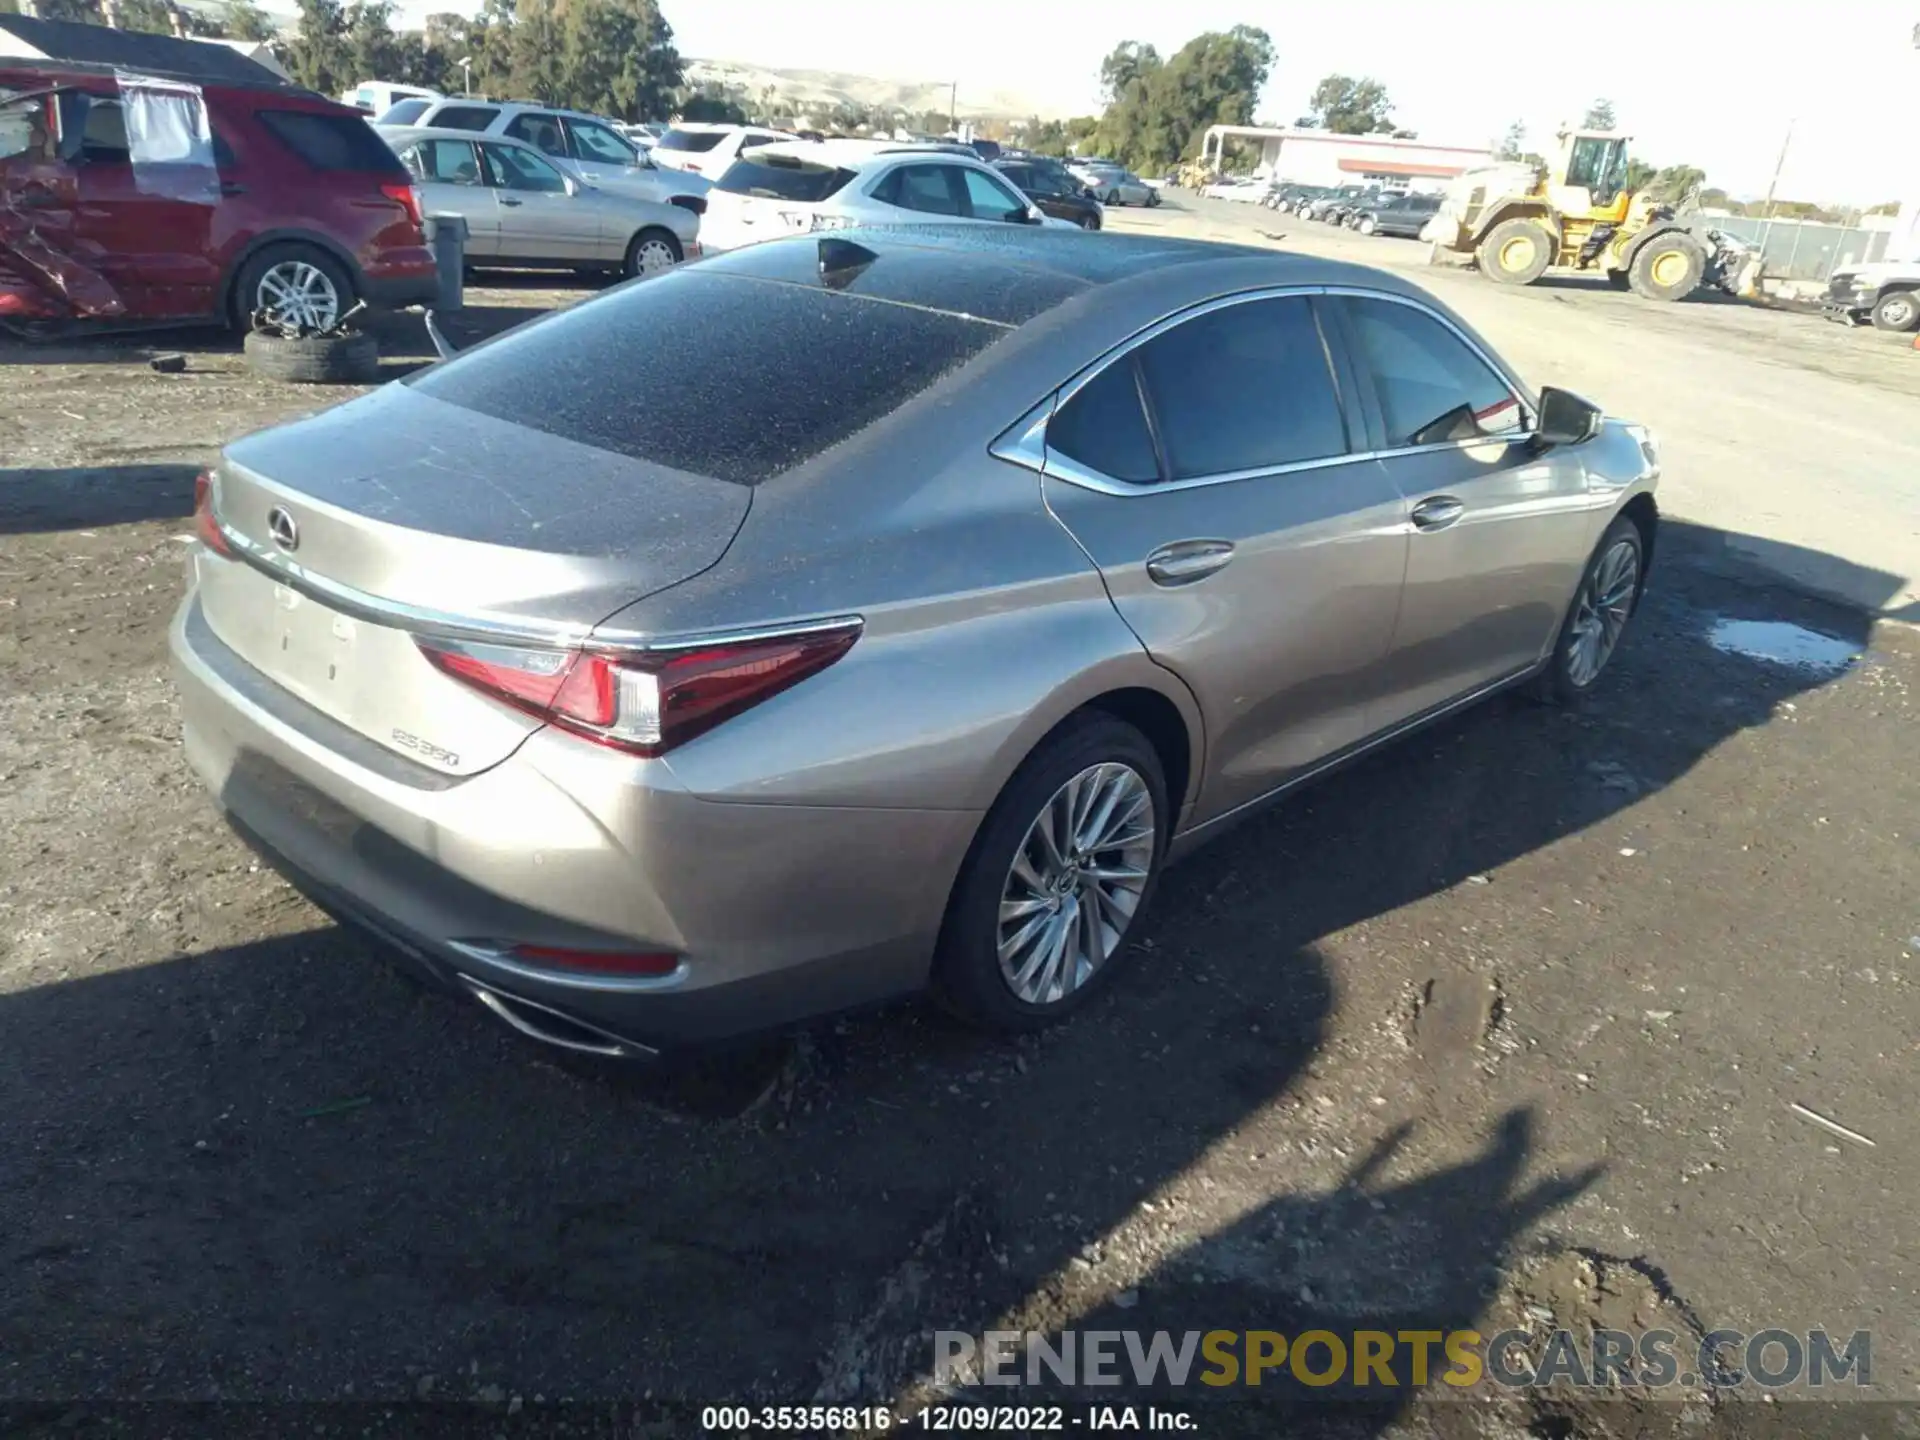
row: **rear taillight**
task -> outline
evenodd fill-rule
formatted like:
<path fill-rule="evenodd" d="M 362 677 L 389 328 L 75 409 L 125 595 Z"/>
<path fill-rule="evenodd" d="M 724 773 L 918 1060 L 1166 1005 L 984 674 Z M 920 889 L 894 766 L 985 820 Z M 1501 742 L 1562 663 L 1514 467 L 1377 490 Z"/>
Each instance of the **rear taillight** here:
<path fill-rule="evenodd" d="M 420 194 L 415 185 L 395 181 L 382 183 L 380 189 L 384 196 L 400 204 L 406 212 L 409 221 L 416 226 L 423 225 L 423 212 Z"/>
<path fill-rule="evenodd" d="M 233 553 L 214 513 L 214 486 L 211 471 L 202 471 L 196 476 L 194 495 L 194 515 L 196 536 L 206 547 L 218 554 L 230 557 Z"/>
<path fill-rule="evenodd" d="M 562 651 L 473 644 L 415 637 L 424 656 L 441 671 L 510 705 L 597 742 L 645 756 L 660 755 L 830 666 L 849 650 L 860 634 L 860 622 L 850 621 L 795 633 L 713 642 L 654 652 Z"/>

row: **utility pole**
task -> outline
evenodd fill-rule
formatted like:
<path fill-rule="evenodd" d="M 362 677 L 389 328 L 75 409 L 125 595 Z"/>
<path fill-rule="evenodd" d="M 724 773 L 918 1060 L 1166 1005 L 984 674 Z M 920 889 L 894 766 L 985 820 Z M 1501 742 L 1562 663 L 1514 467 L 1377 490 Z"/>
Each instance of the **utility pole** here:
<path fill-rule="evenodd" d="M 950 132 L 957 133 L 957 80 L 950 83 L 950 99 L 949 128 Z"/>
<path fill-rule="evenodd" d="M 1765 220 L 1760 245 L 1761 269 L 1765 268 L 1766 248 L 1772 228 L 1777 187 L 1790 147 L 1798 117 L 1794 117 L 1789 123 L 1767 193 Z"/>

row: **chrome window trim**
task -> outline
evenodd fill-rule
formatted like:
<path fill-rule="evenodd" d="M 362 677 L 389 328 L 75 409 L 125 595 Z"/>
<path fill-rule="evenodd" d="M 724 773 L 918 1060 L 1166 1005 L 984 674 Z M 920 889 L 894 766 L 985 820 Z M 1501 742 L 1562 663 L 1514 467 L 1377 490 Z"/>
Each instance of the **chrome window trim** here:
<path fill-rule="evenodd" d="M 1443 314 L 1416 298 L 1354 285 L 1289 285 L 1266 287 L 1213 298 L 1157 320 L 1088 364 L 1014 423 L 988 447 L 991 456 L 1074 486 L 1112 496 L 1134 497 L 1325 469 L 1340 465 L 1462 449 L 1493 443 L 1509 443 L 1532 434 L 1537 418 L 1537 399 L 1499 362 Z M 1045 446 L 1045 433 L 1054 413 L 1101 373 L 1145 344 L 1178 325 L 1230 306 L 1296 296 L 1340 296 L 1387 301 L 1408 306 L 1443 325 L 1513 393 L 1522 407 L 1525 424 L 1509 432 L 1415 446 L 1390 446 L 1267 467 L 1211 474 L 1161 482 L 1127 482 L 1110 477 Z"/>
<path fill-rule="evenodd" d="M 701 632 L 663 637 L 590 626 L 549 624 L 489 615 L 462 615 L 388 599 L 321 576 L 276 550 L 270 550 L 230 527 L 215 515 L 214 522 L 234 557 L 307 598 L 356 620 L 442 640 L 493 645 L 585 650 L 610 656 L 670 653 L 720 644 L 737 644 L 865 628 L 862 615 L 840 615 L 778 625 Z"/>

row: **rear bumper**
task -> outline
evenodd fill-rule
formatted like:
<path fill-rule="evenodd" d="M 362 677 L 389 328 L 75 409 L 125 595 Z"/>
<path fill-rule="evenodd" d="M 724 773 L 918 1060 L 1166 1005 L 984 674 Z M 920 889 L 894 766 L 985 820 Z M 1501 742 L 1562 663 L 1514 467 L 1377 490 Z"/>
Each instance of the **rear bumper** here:
<path fill-rule="evenodd" d="M 385 256 L 380 263 L 365 268 L 359 278 L 364 298 L 371 304 L 382 308 L 397 309 L 417 304 L 431 304 L 439 293 L 437 266 L 431 251 L 421 247 Z"/>
<path fill-rule="evenodd" d="M 924 985 L 948 890 L 979 817 L 959 812 L 717 803 L 687 793 L 660 762 L 639 761 L 543 730 L 494 768 L 457 781 L 372 746 L 256 672 L 215 637 L 190 591 L 169 633 L 188 759 L 239 834 L 323 908 L 380 935 L 449 989 L 490 992 L 531 1014 L 567 1019 L 636 1050 L 675 1048 L 760 1031 L 911 992 Z M 677 952 L 685 962 L 667 978 L 607 976 L 532 968 L 508 954 L 512 944 Z M 531 1029 L 558 1043 L 563 1027 L 542 1020 Z"/>

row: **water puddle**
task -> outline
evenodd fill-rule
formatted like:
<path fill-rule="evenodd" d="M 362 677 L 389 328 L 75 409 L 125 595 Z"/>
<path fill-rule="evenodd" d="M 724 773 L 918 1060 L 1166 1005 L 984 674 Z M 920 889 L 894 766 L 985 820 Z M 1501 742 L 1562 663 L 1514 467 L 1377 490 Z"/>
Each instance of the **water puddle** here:
<path fill-rule="evenodd" d="M 1708 642 L 1723 652 L 1783 667 L 1826 674 L 1836 674 L 1845 669 L 1861 649 L 1855 643 L 1824 634 L 1790 622 L 1723 619 L 1715 619 L 1707 635 Z"/>

